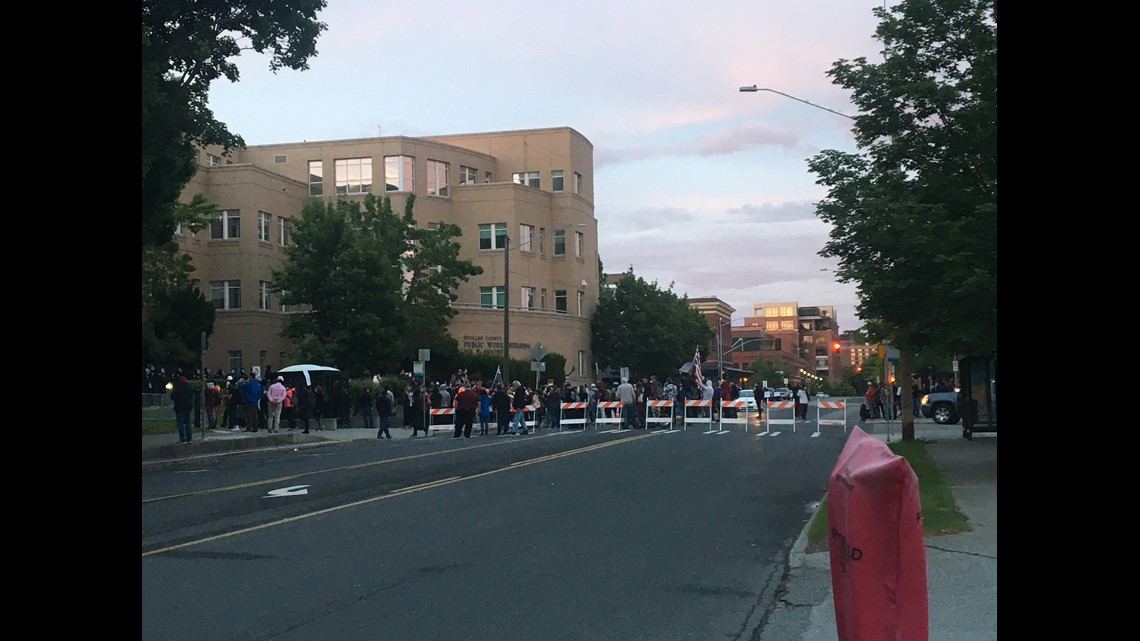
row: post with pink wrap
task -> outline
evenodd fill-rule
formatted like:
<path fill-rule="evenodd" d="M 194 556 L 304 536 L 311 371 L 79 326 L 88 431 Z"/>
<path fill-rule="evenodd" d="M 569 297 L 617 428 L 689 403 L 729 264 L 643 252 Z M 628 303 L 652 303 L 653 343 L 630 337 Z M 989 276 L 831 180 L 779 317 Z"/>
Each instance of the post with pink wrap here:
<path fill-rule="evenodd" d="M 827 502 L 830 562 L 838 641 L 928 641 L 928 595 L 921 507 L 917 478 L 906 459 L 893 453 L 886 444 L 855 426 L 830 475 Z"/>

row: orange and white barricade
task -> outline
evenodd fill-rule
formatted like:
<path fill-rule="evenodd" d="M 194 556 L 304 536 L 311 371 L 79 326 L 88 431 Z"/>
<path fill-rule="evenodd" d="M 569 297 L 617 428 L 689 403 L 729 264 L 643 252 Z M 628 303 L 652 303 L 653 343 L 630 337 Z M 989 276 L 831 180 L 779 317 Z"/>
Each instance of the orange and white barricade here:
<path fill-rule="evenodd" d="M 672 429 L 674 417 L 674 401 L 668 400 L 650 400 L 646 402 L 646 416 L 645 421 L 647 429 L 651 424 L 667 425 L 670 430 Z M 667 411 L 658 413 L 663 415 L 657 416 L 653 416 L 655 408 L 666 408 Z"/>
<path fill-rule="evenodd" d="M 455 413 L 455 408 L 442 408 L 438 409 L 431 409 L 429 412 L 429 417 L 428 434 L 438 431 L 454 431 L 456 418 Z M 435 424 L 435 416 L 450 416 L 450 423 L 443 423 Z"/>
<path fill-rule="evenodd" d="M 780 401 L 767 401 L 767 430 L 760 433 L 763 435 L 768 433 L 773 425 L 791 425 L 794 433 L 796 420 L 795 413 L 795 401 L 789 400 L 784 400 Z M 780 418 L 783 411 L 790 411 L 790 418 Z"/>
<path fill-rule="evenodd" d="M 536 417 L 539 406 L 531 404 L 529 404 L 524 407 L 524 424 L 526 429 L 532 432 L 536 429 L 537 425 Z"/>
<path fill-rule="evenodd" d="M 685 400 L 685 407 L 686 411 L 685 418 L 686 431 L 690 421 L 696 422 L 707 420 L 710 432 L 712 430 L 712 400 Z M 688 412 L 689 408 L 708 408 L 709 417 L 694 416 L 690 416 Z"/>
<path fill-rule="evenodd" d="M 620 429 L 622 406 L 622 402 L 618 401 L 601 401 L 596 404 L 596 413 L 595 424 L 599 426 L 604 425 L 617 425 Z M 612 416 L 606 416 L 606 410 L 611 410 Z"/>
<path fill-rule="evenodd" d="M 720 423 L 721 429 L 718 431 L 723 434 L 729 430 L 724 429 L 726 425 L 737 424 L 743 424 L 745 432 L 748 432 L 750 411 L 746 401 L 737 399 L 739 400 L 725 401 L 721 403 L 721 408 Z M 738 410 L 738 418 L 726 418 L 724 408 L 734 408 Z"/>
<path fill-rule="evenodd" d="M 844 434 L 846 434 L 847 419 L 846 405 L 845 401 L 817 400 L 817 427 L 816 432 L 811 435 L 814 438 L 820 436 L 820 425 L 841 425 L 843 429 Z M 842 419 L 834 418 L 839 414 L 839 410 L 842 410 Z M 823 416 L 825 410 L 828 411 L 828 418 L 824 420 Z"/>
<path fill-rule="evenodd" d="M 586 409 L 590 403 L 586 402 L 562 402 L 559 407 L 560 414 L 559 425 L 560 429 L 564 426 L 580 426 L 584 430 L 586 422 Z M 575 418 L 566 418 L 566 410 L 581 410 L 583 416 Z"/>

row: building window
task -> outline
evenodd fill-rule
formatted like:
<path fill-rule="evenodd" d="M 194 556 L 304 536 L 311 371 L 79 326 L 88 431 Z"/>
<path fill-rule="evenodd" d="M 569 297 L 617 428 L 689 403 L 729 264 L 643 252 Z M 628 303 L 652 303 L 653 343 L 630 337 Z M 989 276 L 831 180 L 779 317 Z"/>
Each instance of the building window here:
<path fill-rule="evenodd" d="M 285 217 L 279 217 L 278 222 L 279 242 L 280 246 L 285 247 L 289 245 L 289 234 L 288 219 Z"/>
<path fill-rule="evenodd" d="M 567 290 L 555 290 L 554 294 L 555 300 L 555 310 L 560 313 L 564 314 L 568 312 L 567 305 Z"/>
<path fill-rule="evenodd" d="M 786 317 L 797 315 L 793 306 L 783 306 L 779 308 L 779 316 Z"/>
<path fill-rule="evenodd" d="M 536 172 L 521 172 L 513 174 L 513 182 L 535 188 L 540 188 L 540 183 L 539 172 L 535 171 Z"/>
<path fill-rule="evenodd" d="M 215 167 L 222 165 L 220 156 L 208 153 L 206 154 L 207 164 L 208 167 Z"/>
<path fill-rule="evenodd" d="M 270 242 L 271 216 L 270 214 L 259 210 L 258 215 L 258 241 Z"/>
<path fill-rule="evenodd" d="M 533 251 L 532 243 L 533 241 L 533 233 L 534 227 L 530 225 L 520 224 L 518 242 L 518 248 L 523 251 Z"/>
<path fill-rule="evenodd" d="M 212 240 L 236 239 L 240 237 L 240 221 L 239 210 L 223 210 L 215 213 L 210 226 Z"/>
<path fill-rule="evenodd" d="M 535 288 L 531 287 L 523 287 L 521 291 L 521 299 L 525 307 L 533 310 L 535 307 Z"/>
<path fill-rule="evenodd" d="M 582 250 L 583 232 L 575 232 L 575 253 L 576 257 L 581 258 L 582 256 Z"/>
<path fill-rule="evenodd" d="M 795 330 L 795 322 L 791 320 L 780 320 L 780 330 Z"/>
<path fill-rule="evenodd" d="M 277 164 L 283 164 L 287 162 L 287 160 L 286 155 L 275 155 L 274 158 L 274 163 Z"/>
<path fill-rule="evenodd" d="M 545 240 L 546 232 L 545 228 L 540 227 L 539 230 L 537 245 L 538 245 L 538 251 L 540 255 L 545 255 Z"/>
<path fill-rule="evenodd" d="M 228 281 L 211 281 L 211 299 L 215 310 L 229 310 L 240 309 L 241 305 L 240 292 L 240 280 L 230 280 Z"/>
<path fill-rule="evenodd" d="M 459 184 L 464 185 L 476 183 L 477 170 L 475 168 L 462 165 L 460 165 L 460 180 Z"/>
<path fill-rule="evenodd" d="M 291 311 L 289 306 L 283 302 L 281 302 L 279 308 L 282 313 L 286 313 Z M 286 294 L 286 291 L 280 292 L 279 301 L 282 301 L 283 301 Z"/>
<path fill-rule="evenodd" d="M 779 331 L 779 321 L 766 321 L 764 324 L 764 329 L 767 331 Z"/>
<path fill-rule="evenodd" d="M 309 196 L 321 196 L 323 193 L 323 161 L 309 161 Z"/>
<path fill-rule="evenodd" d="M 506 223 L 494 223 L 492 224 L 479 224 L 479 248 L 483 250 L 502 249 L 506 247 Z"/>
<path fill-rule="evenodd" d="M 349 159 L 338 159 L 334 161 L 335 173 L 335 191 L 337 195 L 359 194 L 372 192 L 372 158 L 351 158 Z"/>
<path fill-rule="evenodd" d="M 485 183 L 491 183 L 492 181 L 492 172 L 488 171 L 486 172 L 485 173 Z"/>
<path fill-rule="evenodd" d="M 579 172 L 574 172 L 573 177 L 573 194 L 581 194 L 582 186 L 582 176 Z"/>
<path fill-rule="evenodd" d="M 540 309 L 547 310 L 547 292 L 546 288 L 542 288 L 540 292 L 540 305 L 541 305 Z"/>
<path fill-rule="evenodd" d="M 259 309 L 267 312 L 270 308 L 270 283 L 267 281 L 259 281 Z"/>
<path fill-rule="evenodd" d="M 442 197 L 448 197 L 449 163 L 433 160 L 427 160 L 427 193 L 430 195 L 436 195 Z"/>
<path fill-rule="evenodd" d="M 414 157 L 402 156 L 385 156 L 385 190 L 389 192 L 394 191 L 414 192 Z"/>
<path fill-rule="evenodd" d="M 239 350 L 232 350 L 227 352 L 227 360 L 229 368 L 229 371 L 239 372 L 243 369 L 242 358 L 242 352 Z"/>
<path fill-rule="evenodd" d="M 505 304 L 505 289 L 500 286 L 494 286 L 490 287 L 480 287 L 480 306 L 486 308 L 502 308 Z"/>
<path fill-rule="evenodd" d="M 552 187 L 552 191 L 556 192 L 560 192 L 564 191 L 564 170 L 553 170 L 551 173 Z"/>
<path fill-rule="evenodd" d="M 576 294 L 577 316 L 581 317 L 584 316 L 584 292 L 580 291 L 577 291 Z"/>
<path fill-rule="evenodd" d="M 553 233 L 553 252 L 554 256 L 564 256 L 566 253 L 566 245 L 565 230 L 555 230 Z"/>

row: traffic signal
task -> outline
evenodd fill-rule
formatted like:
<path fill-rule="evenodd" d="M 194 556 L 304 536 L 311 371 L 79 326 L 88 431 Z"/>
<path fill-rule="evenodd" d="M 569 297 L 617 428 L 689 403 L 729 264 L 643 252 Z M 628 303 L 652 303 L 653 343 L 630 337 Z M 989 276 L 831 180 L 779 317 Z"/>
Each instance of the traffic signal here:
<path fill-rule="evenodd" d="M 839 353 L 841 350 L 841 343 L 838 341 L 833 341 L 831 345 L 833 353 Z"/>
<path fill-rule="evenodd" d="M 861 365 L 857 365 L 855 368 L 855 370 L 857 373 L 861 373 L 862 368 Z"/>

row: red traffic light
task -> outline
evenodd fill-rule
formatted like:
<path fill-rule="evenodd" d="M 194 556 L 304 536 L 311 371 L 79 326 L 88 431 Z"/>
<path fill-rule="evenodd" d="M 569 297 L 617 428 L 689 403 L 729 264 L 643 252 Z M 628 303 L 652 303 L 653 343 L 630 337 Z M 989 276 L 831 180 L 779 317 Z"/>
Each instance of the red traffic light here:
<path fill-rule="evenodd" d="M 837 353 L 840 352 L 841 348 L 841 343 L 838 341 L 833 341 L 832 344 L 832 348 L 833 352 Z"/>

